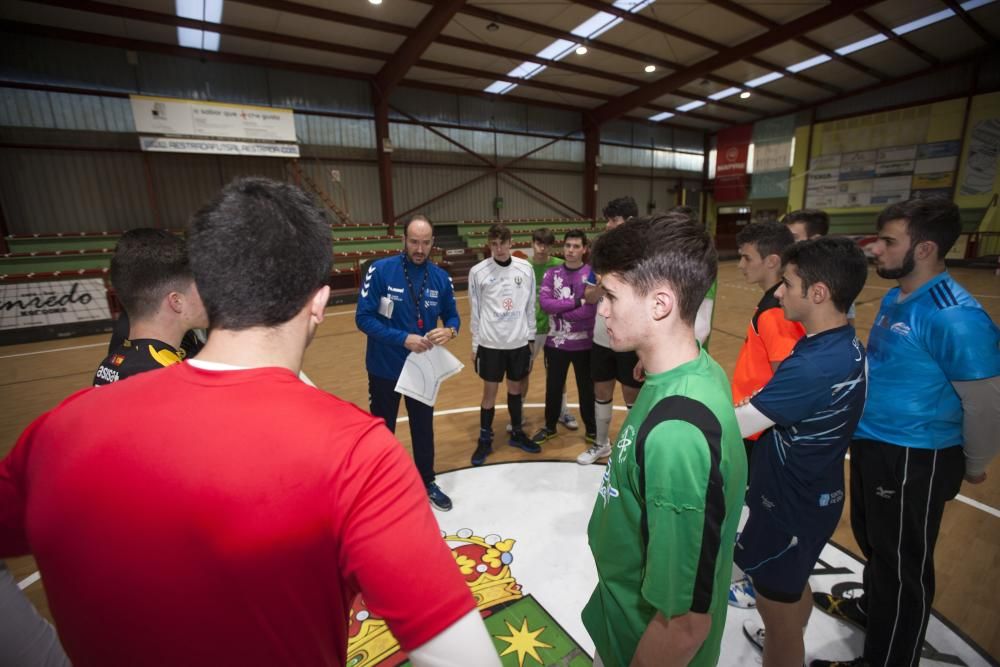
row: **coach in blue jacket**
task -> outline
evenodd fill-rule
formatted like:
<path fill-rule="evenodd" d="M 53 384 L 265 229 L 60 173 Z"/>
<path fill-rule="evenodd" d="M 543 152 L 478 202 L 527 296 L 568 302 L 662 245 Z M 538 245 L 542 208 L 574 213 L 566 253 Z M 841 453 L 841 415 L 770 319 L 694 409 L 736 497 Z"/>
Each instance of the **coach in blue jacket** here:
<path fill-rule="evenodd" d="M 389 429 L 394 432 L 400 398 L 395 387 L 408 354 L 425 352 L 434 346 L 446 344 L 457 335 L 460 324 L 451 279 L 446 272 L 429 261 L 433 240 L 433 226 L 425 216 L 415 215 L 404 223 L 404 253 L 371 263 L 364 277 L 356 311 L 356 325 L 368 338 L 366 356 L 371 414 L 384 419 Z M 419 401 L 405 397 L 415 463 L 426 486 L 430 503 L 439 510 L 446 511 L 452 508 L 451 499 L 435 484 L 434 459 L 433 408 Z M 440 318 L 444 326 L 436 326 Z"/>

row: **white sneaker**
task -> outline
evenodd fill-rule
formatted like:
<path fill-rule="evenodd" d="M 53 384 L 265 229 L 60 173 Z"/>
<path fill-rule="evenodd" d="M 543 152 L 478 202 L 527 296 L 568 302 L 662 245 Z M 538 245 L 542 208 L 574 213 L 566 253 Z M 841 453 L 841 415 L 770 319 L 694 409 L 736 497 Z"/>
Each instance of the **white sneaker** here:
<path fill-rule="evenodd" d="M 746 638 L 760 651 L 764 651 L 765 630 L 761 621 L 757 619 L 750 619 L 743 622 L 743 632 Z"/>
<path fill-rule="evenodd" d="M 559 422 L 563 424 L 567 428 L 570 430 L 577 430 L 579 426 L 577 419 L 573 415 L 568 412 L 566 412 L 559 417 Z"/>
<path fill-rule="evenodd" d="M 728 599 L 728 604 L 738 608 L 751 609 L 756 607 L 756 602 L 755 591 L 749 578 L 746 577 L 731 584 Z"/>
<path fill-rule="evenodd" d="M 611 445 L 610 443 L 603 445 L 593 445 L 584 452 L 579 455 L 576 460 L 578 464 L 585 465 L 591 464 L 601 458 L 609 456 L 611 452 Z"/>

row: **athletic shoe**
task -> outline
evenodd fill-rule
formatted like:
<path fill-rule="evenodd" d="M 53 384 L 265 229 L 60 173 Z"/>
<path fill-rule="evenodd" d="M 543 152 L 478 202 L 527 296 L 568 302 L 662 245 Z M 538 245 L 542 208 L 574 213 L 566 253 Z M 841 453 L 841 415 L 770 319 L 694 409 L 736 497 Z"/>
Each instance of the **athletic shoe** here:
<path fill-rule="evenodd" d="M 763 651 L 764 649 L 765 630 L 763 625 L 758 619 L 744 620 L 743 627 L 743 632 L 745 636 L 758 650 Z"/>
<path fill-rule="evenodd" d="M 869 667 L 869 663 L 862 657 L 858 657 L 847 661 L 829 660 L 812 660 L 809 667 Z"/>
<path fill-rule="evenodd" d="M 471 458 L 471 464 L 474 466 L 479 466 L 483 464 L 490 453 L 492 453 L 492 442 L 481 438 L 477 442 L 477 446 Z"/>
<path fill-rule="evenodd" d="M 540 445 L 546 442 L 556 436 L 555 430 L 550 430 L 545 427 L 543 427 L 537 431 L 531 439 L 534 444 Z"/>
<path fill-rule="evenodd" d="M 578 464 L 585 465 L 591 464 L 601 458 L 609 456 L 611 452 L 611 445 L 608 444 L 601 446 L 595 444 L 579 455 L 576 460 Z"/>
<path fill-rule="evenodd" d="M 508 433 L 512 433 L 513 429 L 512 424 L 508 423 L 506 426 L 506 432 Z M 525 423 L 524 424 L 523 420 L 521 425 L 523 430 Z"/>
<path fill-rule="evenodd" d="M 823 612 L 837 619 L 853 625 L 859 629 L 866 630 L 867 618 L 865 613 L 860 607 L 860 598 L 852 598 L 836 597 L 827 593 L 821 593 L 813 592 L 813 603 Z"/>
<path fill-rule="evenodd" d="M 579 424 L 576 418 L 571 414 L 571 413 L 567 412 L 562 414 L 559 418 L 559 422 L 563 424 L 567 429 L 576 431 L 579 427 Z"/>
<path fill-rule="evenodd" d="M 729 605 L 739 608 L 748 609 L 756 608 L 756 595 L 752 583 L 748 577 L 744 577 L 730 585 L 728 600 Z"/>
<path fill-rule="evenodd" d="M 426 486 L 427 494 L 431 504 L 435 508 L 441 511 L 450 511 L 453 506 L 451 499 L 444 493 L 436 483 L 432 482 Z"/>
<path fill-rule="evenodd" d="M 509 444 L 526 452 L 536 454 L 541 451 L 541 447 L 533 439 L 528 437 L 524 432 L 519 430 L 519 431 L 512 433 L 509 440 Z"/>

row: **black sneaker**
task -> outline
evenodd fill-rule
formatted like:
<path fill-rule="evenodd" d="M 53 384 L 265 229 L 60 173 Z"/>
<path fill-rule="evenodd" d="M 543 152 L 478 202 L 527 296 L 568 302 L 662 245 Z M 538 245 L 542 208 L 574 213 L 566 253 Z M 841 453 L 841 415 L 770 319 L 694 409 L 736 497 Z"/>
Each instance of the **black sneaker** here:
<path fill-rule="evenodd" d="M 477 446 L 471 458 L 471 464 L 474 466 L 479 466 L 483 464 L 490 453 L 492 453 L 492 442 L 481 438 L 477 442 Z"/>
<path fill-rule="evenodd" d="M 541 447 L 532 439 L 527 436 L 524 432 L 520 430 L 512 433 L 509 440 L 509 444 L 526 452 L 536 454 L 541 451 Z"/>
<path fill-rule="evenodd" d="M 867 616 L 860 606 L 860 598 L 852 598 L 836 597 L 827 593 L 813 592 L 813 603 L 823 612 L 839 620 L 849 623 L 862 630 L 866 630 Z"/>
<path fill-rule="evenodd" d="M 831 660 L 823 660 L 819 659 L 811 661 L 810 667 L 869 667 L 869 664 L 862 656 L 854 659 L 845 661 Z"/>
<path fill-rule="evenodd" d="M 551 430 L 545 427 L 541 427 L 532 437 L 531 440 L 534 444 L 539 446 L 556 436 L 556 433 L 554 429 Z"/>
<path fill-rule="evenodd" d="M 432 482 L 426 486 L 427 494 L 432 506 L 441 511 L 450 511 L 453 506 L 451 499 L 442 491 L 436 483 Z"/>

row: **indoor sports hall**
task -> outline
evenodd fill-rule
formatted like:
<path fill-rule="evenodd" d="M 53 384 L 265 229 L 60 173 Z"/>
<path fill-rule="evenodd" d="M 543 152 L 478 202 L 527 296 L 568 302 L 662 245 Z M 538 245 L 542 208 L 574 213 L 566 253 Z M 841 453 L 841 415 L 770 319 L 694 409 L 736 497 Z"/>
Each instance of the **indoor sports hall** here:
<path fill-rule="evenodd" d="M 877 272 L 878 217 L 886 207 L 917 198 L 943 198 L 957 205 L 962 231 L 945 258 L 948 272 L 996 324 L 1000 319 L 1000 3 L 993 0 L 775 0 L 771 2 L 719 0 L 328 0 L 6 0 L 0 7 L 0 458 L 7 456 L 32 421 L 92 384 L 122 307 L 109 276 L 117 242 L 131 228 L 155 228 L 183 236 L 192 216 L 234 178 L 258 176 L 298 186 L 323 210 L 331 229 L 331 296 L 301 366 L 315 387 L 369 410 L 368 339 L 354 319 L 374 264 L 405 252 L 404 224 L 416 214 L 434 223 L 430 260 L 450 276 L 460 325 L 444 345 L 465 367 L 441 383 L 433 407 L 434 471 L 454 508 L 432 513 L 472 592 L 503 665 L 593 665 L 595 645 L 580 616 L 598 578 L 586 535 L 608 459 L 581 466 L 576 458 L 588 448 L 573 374 L 566 381 L 568 412 L 581 422 L 572 430 L 561 421 L 537 454 L 507 445 L 507 399 L 502 387 L 496 401 L 493 450 L 483 466 L 469 463 L 479 438 L 482 383 L 472 359 L 469 269 L 490 257 L 490 228 L 500 222 L 510 230 L 513 256 L 532 261 L 534 231 L 551 230 L 554 256 L 562 256 L 564 234 L 582 229 L 590 245 L 607 232 L 606 205 L 619 197 L 635 200 L 639 216 L 681 208 L 713 237 L 720 262 L 707 352 L 731 378 L 763 291 L 744 276 L 737 237 L 749 225 L 772 223 L 801 208 L 826 211 L 830 236 L 851 238 L 869 258 L 868 277 L 852 308 L 858 338 L 866 344 L 887 294 L 900 283 Z M 919 665 L 996 665 L 1000 660 L 1000 466 L 994 458 L 980 483 L 963 482 L 956 498 L 946 503 L 933 560 L 937 583 Z M 812 590 L 849 598 L 862 591 L 863 556 L 852 532 L 849 493 L 839 524 L 809 578 Z M 385 622 L 356 599 L 350 612 L 346 659 L 331 663 L 361 666 L 410 664 Z M 804 635 L 806 664 L 813 659 L 851 661 L 865 650 L 865 630 L 814 609 Z M 729 606 L 718 665 L 762 665 L 762 653 L 743 628 L 758 612 Z M 18 589 L 43 618 L 51 620 L 44 576 L 33 556 L 5 560 Z M 523 421 L 528 436 L 544 426 L 546 371 L 540 357 L 531 367 Z M 628 414 L 619 385 L 614 394 L 610 437 L 613 444 Z M 131 417 L 129 404 L 101 417 L 109 432 Z M 400 406 L 396 437 L 412 452 L 406 407 Z M 406 561 L 419 572 L 422 555 L 413 552 Z M 114 578 L 89 584 L 116 591 Z"/>

